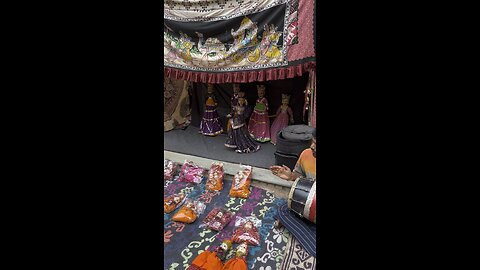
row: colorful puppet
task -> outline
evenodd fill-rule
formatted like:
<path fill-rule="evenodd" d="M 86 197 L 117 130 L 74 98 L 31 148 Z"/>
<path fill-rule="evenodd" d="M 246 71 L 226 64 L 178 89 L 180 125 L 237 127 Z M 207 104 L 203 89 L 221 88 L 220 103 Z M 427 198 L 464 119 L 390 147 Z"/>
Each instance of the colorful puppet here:
<path fill-rule="evenodd" d="M 270 123 L 268 115 L 268 102 L 265 96 L 265 85 L 257 85 L 258 93 L 258 98 L 256 102 L 256 105 L 253 112 L 249 122 L 248 130 L 251 136 L 257 141 L 262 142 L 266 142 L 270 141 Z"/>
<path fill-rule="evenodd" d="M 230 249 L 233 243 L 229 240 L 224 240 L 221 245 L 222 246 L 217 247 L 214 251 L 207 251 L 209 250 L 203 252 L 194 259 L 192 263 L 186 270 L 221 270 L 224 266 L 222 262 L 225 258 L 229 249 Z"/>
<path fill-rule="evenodd" d="M 244 92 L 239 92 L 238 104 L 234 108 L 234 112 L 233 117 L 229 120 L 231 124 L 231 128 L 228 133 L 228 138 L 225 144 L 226 147 L 234 149 L 237 153 L 249 153 L 259 151 L 260 147 L 251 137 L 248 132 L 246 125 L 246 121 L 248 109 L 244 96 Z"/>
<path fill-rule="evenodd" d="M 235 253 L 235 257 L 230 259 L 224 266 L 221 270 L 248 270 L 247 265 L 246 258 L 248 255 L 248 246 L 246 242 L 244 242 L 238 246 Z"/>
<path fill-rule="evenodd" d="M 166 213 L 170 213 L 176 209 L 183 201 L 185 199 L 185 195 L 181 193 L 177 194 L 175 194 L 168 197 L 164 199 L 164 212 Z"/>
<path fill-rule="evenodd" d="M 294 121 L 293 118 L 293 114 L 292 110 L 289 106 L 290 96 L 288 95 L 282 94 L 282 104 L 278 109 L 275 116 L 273 117 L 276 117 L 271 127 L 271 141 L 275 146 L 276 142 L 278 133 L 284 128 L 288 126 L 289 121 L 292 125 Z"/>
<path fill-rule="evenodd" d="M 214 91 L 213 84 L 208 84 L 208 93 L 206 102 L 205 111 L 202 120 L 200 124 L 200 133 L 207 136 L 215 136 L 222 133 L 223 129 L 219 121 L 219 116 L 217 110 L 217 103 L 213 91 Z"/>

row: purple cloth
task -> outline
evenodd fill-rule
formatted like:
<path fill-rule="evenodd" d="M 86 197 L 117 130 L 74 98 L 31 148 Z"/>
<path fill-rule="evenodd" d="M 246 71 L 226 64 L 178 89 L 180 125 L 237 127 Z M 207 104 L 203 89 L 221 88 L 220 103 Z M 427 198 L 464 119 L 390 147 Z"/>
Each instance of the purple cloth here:
<path fill-rule="evenodd" d="M 203 135 L 214 136 L 219 134 L 223 132 L 223 129 L 219 121 L 219 116 L 215 106 L 213 105 L 206 105 L 206 107 L 202 120 L 200 124 L 200 131 Z"/>
<path fill-rule="evenodd" d="M 247 128 L 243 126 L 237 129 L 230 129 L 229 132 L 227 141 L 225 144 L 227 147 L 235 149 L 236 152 L 243 153 L 249 153 L 258 151 L 260 147 L 260 145 L 256 144 L 254 140 L 250 137 Z"/>
<path fill-rule="evenodd" d="M 230 120 L 231 126 L 230 130 L 228 132 L 228 138 L 225 144 L 225 146 L 233 149 L 237 152 L 242 153 L 247 153 L 259 151 L 260 147 L 251 137 L 247 129 L 245 122 L 245 106 L 236 106 L 234 117 Z"/>

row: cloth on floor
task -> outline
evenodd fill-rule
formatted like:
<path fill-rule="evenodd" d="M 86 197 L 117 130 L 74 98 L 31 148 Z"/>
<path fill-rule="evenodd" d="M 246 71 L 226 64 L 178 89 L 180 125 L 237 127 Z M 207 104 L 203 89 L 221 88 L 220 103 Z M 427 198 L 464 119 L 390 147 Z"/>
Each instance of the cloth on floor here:
<path fill-rule="evenodd" d="M 274 229 L 274 223 L 280 206 L 286 202 L 284 199 L 275 198 L 274 194 L 255 187 L 251 187 L 251 193 L 247 200 L 240 198 L 232 198 L 228 195 L 233 181 L 225 178 L 223 190 L 218 193 L 206 190 L 206 177 L 198 184 L 182 182 L 177 181 L 177 175 L 172 181 L 164 181 L 164 188 L 165 196 L 182 192 L 190 199 L 205 202 L 206 210 L 198 217 L 196 221 L 190 224 L 181 223 L 172 221 L 171 218 L 179 209 L 164 215 L 164 269 L 180 270 L 189 267 L 198 255 L 211 247 L 218 246 L 224 241 L 231 238 L 235 229 L 235 219 L 233 219 L 219 232 L 199 227 L 204 219 L 213 208 L 220 207 L 225 208 L 239 217 L 255 216 L 263 221 L 259 229 L 261 246 L 250 246 L 246 260 L 249 269 L 279 269 L 290 234 L 284 229 Z M 235 245 L 224 261 L 225 262 L 234 256 Z"/>
<path fill-rule="evenodd" d="M 313 223 L 300 217 L 288 208 L 287 203 L 279 206 L 278 217 L 283 226 L 292 234 L 303 247 L 311 256 L 316 257 L 316 225 Z"/>
<path fill-rule="evenodd" d="M 282 265 L 280 270 L 305 270 L 316 269 L 316 258 L 310 255 L 303 247 L 293 235 L 289 240 Z"/>

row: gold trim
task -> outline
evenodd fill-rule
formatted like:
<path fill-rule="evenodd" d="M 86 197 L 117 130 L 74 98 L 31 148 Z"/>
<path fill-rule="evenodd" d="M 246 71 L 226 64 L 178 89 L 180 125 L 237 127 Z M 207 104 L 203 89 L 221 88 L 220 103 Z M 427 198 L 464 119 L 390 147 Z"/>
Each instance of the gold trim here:
<path fill-rule="evenodd" d="M 293 199 L 293 195 L 297 184 L 300 179 L 301 178 L 297 178 L 292 186 L 292 187 L 289 194 L 288 199 L 288 208 L 292 209 L 291 208 L 291 202 Z"/>
<path fill-rule="evenodd" d="M 304 214 L 307 219 L 309 218 L 310 212 L 311 203 L 312 203 L 314 195 L 316 194 L 316 182 L 314 182 L 312 186 L 309 194 L 307 198 L 304 210 Z"/>
<path fill-rule="evenodd" d="M 233 130 L 234 129 L 237 129 L 242 127 L 246 125 L 244 124 L 239 125 L 241 126 L 236 126 L 232 125 Z"/>
<path fill-rule="evenodd" d="M 254 119 L 252 118 L 249 120 L 259 124 L 265 124 L 268 122 L 258 122 Z"/>

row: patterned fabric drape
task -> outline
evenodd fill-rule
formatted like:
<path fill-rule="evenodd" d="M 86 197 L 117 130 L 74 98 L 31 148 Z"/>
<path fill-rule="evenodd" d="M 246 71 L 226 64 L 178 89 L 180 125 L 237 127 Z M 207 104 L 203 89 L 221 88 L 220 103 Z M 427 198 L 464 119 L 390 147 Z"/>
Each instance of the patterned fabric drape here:
<path fill-rule="evenodd" d="M 190 114 L 191 110 L 190 108 L 188 91 L 191 86 L 191 82 L 175 80 L 168 78 L 164 78 L 164 131 L 168 131 L 177 128 L 187 126 L 190 122 Z"/>
<path fill-rule="evenodd" d="M 168 77 L 196 82 L 211 83 L 221 83 L 265 81 L 289 78 L 300 76 L 315 66 L 314 21 L 314 0 L 203 0 L 188 1 L 172 0 L 165 1 L 164 30 L 164 71 Z"/>

